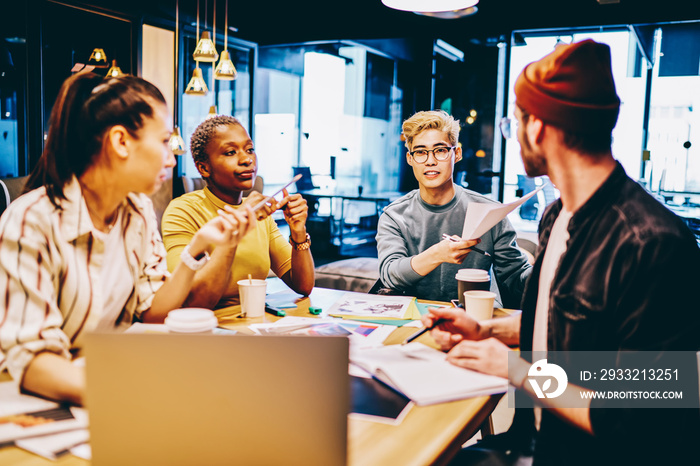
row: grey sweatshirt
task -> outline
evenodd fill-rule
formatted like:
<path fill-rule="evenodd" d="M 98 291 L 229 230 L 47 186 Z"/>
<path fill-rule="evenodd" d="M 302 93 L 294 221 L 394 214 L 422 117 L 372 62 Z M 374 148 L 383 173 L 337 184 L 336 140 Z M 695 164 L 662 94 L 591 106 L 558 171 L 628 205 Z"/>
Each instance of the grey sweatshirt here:
<path fill-rule="evenodd" d="M 458 270 L 464 268 L 478 268 L 489 271 L 492 277 L 492 290 L 497 293 L 497 303 L 507 308 L 519 308 L 525 281 L 532 270 L 525 256 L 516 246 L 516 233 L 508 219 L 504 219 L 481 237 L 479 248 L 491 254 L 487 257 L 477 253 L 469 253 L 462 264 L 444 263 L 425 276 L 419 275 L 410 265 L 411 258 L 439 242 L 442 234 L 461 235 L 469 202 L 490 203 L 496 202 L 482 195 L 455 185 L 456 196 L 444 206 L 429 205 L 421 199 L 419 190 L 414 190 L 387 206 L 379 219 L 377 236 L 380 279 L 385 286 L 397 290 L 406 291 L 410 295 L 423 299 L 445 301 L 457 298 L 457 282 L 455 277 Z"/>

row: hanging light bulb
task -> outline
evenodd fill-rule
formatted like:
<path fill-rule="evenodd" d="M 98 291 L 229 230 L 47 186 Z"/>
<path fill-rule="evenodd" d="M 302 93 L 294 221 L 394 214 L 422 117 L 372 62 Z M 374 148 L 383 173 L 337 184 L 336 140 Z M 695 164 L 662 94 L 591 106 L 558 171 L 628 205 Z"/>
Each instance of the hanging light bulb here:
<path fill-rule="evenodd" d="M 195 61 L 200 61 L 210 63 L 216 62 L 218 55 L 215 46 L 210 37 L 209 33 L 206 29 L 206 1 L 205 3 L 205 26 L 194 52 L 193 57 Z M 199 38 L 199 0 L 197 3 L 197 35 Z"/>
<path fill-rule="evenodd" d="M 216 68 L 215 73 L 215 78 L 221 80 L 235 80 L 237 76 L 237 72 L 233 63 L 230 58 L 228 50 L 222 51 L 220 60 Z"/>
<path fill-rule="evenodd" d="M 108 64 L 105 52 L 102 48 L 94 48 L 90 56 L 87 64 L 92 66 L 104 68 L 108 67 Z"/>
<path fill-rule="evenodd" d="M 213 106 L 210 106 L 209 112 L 206 118 L 207 119 L 217 116 L 218 113 L 216 105 L 211 105 Z"/>
<path fill-rule="evenodd" d="M 108 70 L 107 75 L 109 77 L 119 77 L 125 75 L 117 64 L 117 60 L 115 59 L 116 60 L 112 60 L 112 65 L 110 69 Z"/>
<path fill-rule="evenodd" d="M 175 126 L 171 135 L 169 142 L 169 146 L 171 150 L 174 155 L 183 155 L 186 153 L 185 144 L 183 139 L 180 134 L 178 126 Z"/>
<path fill-rule="evenodd" d="M 193 54 L 194 60 L 199 61 L 211 63 L 216 62 L 218 55 L 214 44 L 211 39 L 208 31 L 203 31 L 201 37 Z"/>
<path fill-rule="evenodd" d="M 230 58 L 230 54 L 226 48 L 228 44 L 227 38 L 228 24 L 228 0 L 226 0 L 225 15 L 225 32 L 224 49 L 221 54 L 220 60 L 215 70 L 215 78 L 222 80 L 235 80 L 237 76 L 237 72 L 233 63 Z"/>
<path fill-rule="evenodd" d="M 186 89 L 185 94 L 192 95 L 207 95 L 208 89 L 205 81 L 204 81 L 201 68 L 197 67 L 194 69 L 192 77 L 189 82 Z"/>

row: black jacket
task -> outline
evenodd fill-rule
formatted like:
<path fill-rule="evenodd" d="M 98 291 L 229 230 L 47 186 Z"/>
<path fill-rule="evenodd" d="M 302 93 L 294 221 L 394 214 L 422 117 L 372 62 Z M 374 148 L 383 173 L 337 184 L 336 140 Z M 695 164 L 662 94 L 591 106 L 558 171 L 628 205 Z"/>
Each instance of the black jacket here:
<path fill-rule="evenodd" d="M 568 227 L 570 237 L 551 286 L 548 326 L 548 351 L 700 351 L 700 250 L 695 238 L 684 222 L 627 176 L 620 163 L 596 192 L 573 216 Z M 690 451 L 700 437 L 700 411 L 696 409 L 607 409 L 603 400 L 593 400 L 590 414 L 594 437 L 571 426 L 544 409 L 535 447 L 535 464 L 565 465 L 570 464 L 654 464 L 654 458 L 670 461 L 684 450 Z M 541 265 L 552 227 L 562 208 L 559 199 L 548 207 L 540 223 L 539 236 L 540 250 L 523 298 L 520 349 L 530 352 Z M 513 425 L 532 422 L 531 412 L 519 409 Z"/>

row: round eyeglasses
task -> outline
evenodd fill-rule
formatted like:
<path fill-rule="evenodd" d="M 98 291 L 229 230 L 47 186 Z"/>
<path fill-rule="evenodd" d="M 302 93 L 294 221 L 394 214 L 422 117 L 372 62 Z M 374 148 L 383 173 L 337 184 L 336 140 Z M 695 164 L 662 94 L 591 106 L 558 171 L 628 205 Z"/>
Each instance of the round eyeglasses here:
<path fill-rule="evenodd" d="M 518 120 L 514 118 L 502 117 L 499 123 L 499 127 L 504 138 L 507 139 L 513 138 L 516 135 L 518 126 Z"/>
<path fill-rule="evenodd" d="M 456 146 L 449 147 L 447 146 L 442 146 L 431 149 L 420 149 L 410 152 L 411 155 L 416 163 L 422 164 L 427 162 L 430 153 L 432 153 L 437 161 L 443 161 L 447 160 L 450 156 L 451 152 Z"/>

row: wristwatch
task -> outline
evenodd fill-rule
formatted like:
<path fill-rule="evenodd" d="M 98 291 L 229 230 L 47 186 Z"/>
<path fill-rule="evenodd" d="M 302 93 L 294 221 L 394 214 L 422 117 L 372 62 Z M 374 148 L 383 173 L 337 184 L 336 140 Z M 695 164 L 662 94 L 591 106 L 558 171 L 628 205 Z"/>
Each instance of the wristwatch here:
<path fill-rule="evenodd" d="M 310 236 L 307 232 L 305 241 L 298 243 L 293 240 L 291 235 L 290 233 L 289 241 L 292 246 L 298 251 L 302 251 L 307 250 L 310 248 L 311 240 L 310 241 Z"/>
<path fill-rule="evenodd" d="M 200 259 L 195 259 L 191 254 L 189 250 L 189 243 L 182 251 L 180 257 L 182 262 L 189 268 L 194 271 L 198 271 L 208 262 L 210 258 L 209 254 L 205 251 L 203 255 Z"/>

